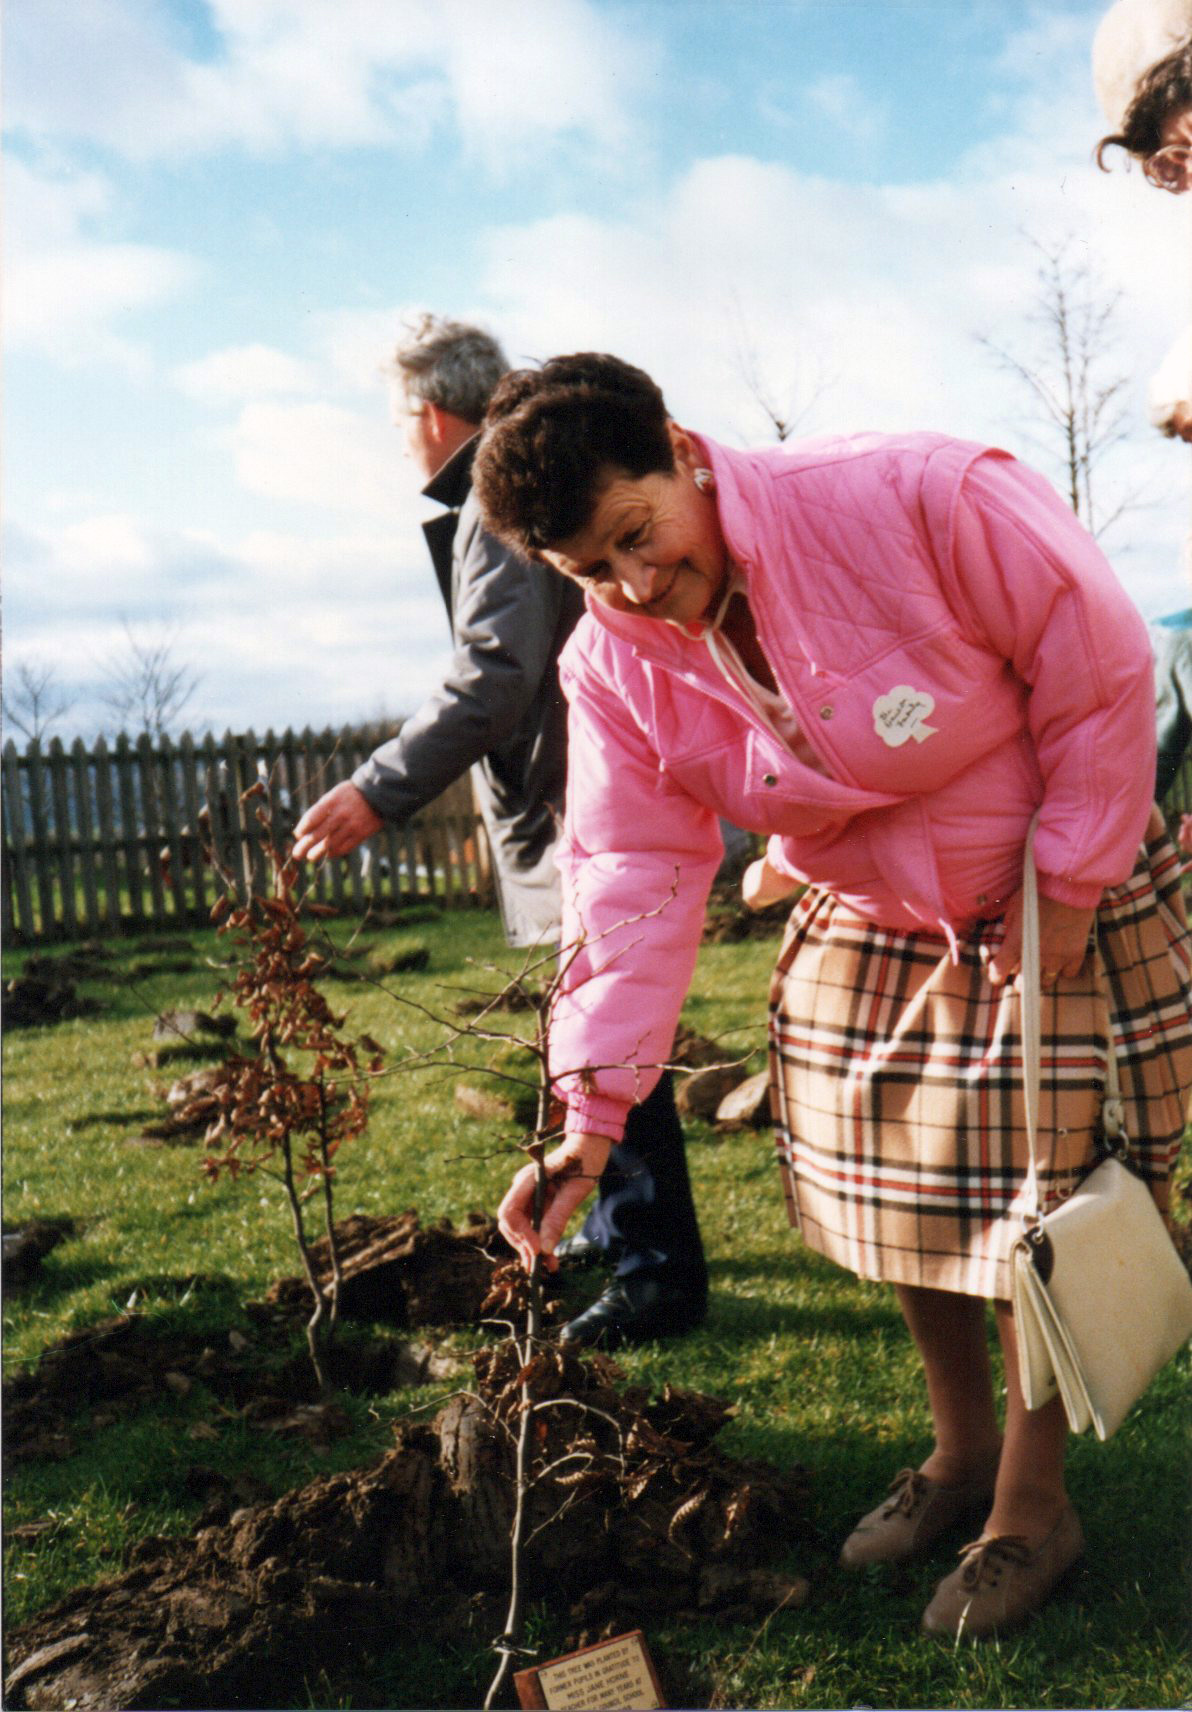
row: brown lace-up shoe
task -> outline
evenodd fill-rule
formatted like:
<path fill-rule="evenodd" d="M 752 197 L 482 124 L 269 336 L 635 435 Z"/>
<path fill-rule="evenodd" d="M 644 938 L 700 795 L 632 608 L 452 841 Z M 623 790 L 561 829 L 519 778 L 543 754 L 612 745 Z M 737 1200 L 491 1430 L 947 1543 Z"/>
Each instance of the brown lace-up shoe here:
<path fill-rule="evenodd" d="M 884 1501 L 861 1519 L 840 1550 L 839 1562 L 845 1568 L 861 1568 L 876 1563 L 899 1563 L 923 1554 L 938 1538 L 962 1520 L 989 1509 L 996 1478 L 998 1459 L 996 1455 L 978 1475 L 963 1484 L 946 1486 L 909 1467 L 898 1472 Z"/>
<path fill-rule="evenodd" d="M 1021 1537 L 1006 1536 L 980 1540 L 963 1548 L 961 1567 L 940 1582 L 923 1618 L 923 1628 L 936 1634 L 983 1636 L 1010 1629 L 1025 1620 L 1045 1602 L 1062 1577 L 1084 1552 L 1084 1539 L 1078 1517 L 1070 1504 L 1044 1542 L 1033 1551 Z"/>

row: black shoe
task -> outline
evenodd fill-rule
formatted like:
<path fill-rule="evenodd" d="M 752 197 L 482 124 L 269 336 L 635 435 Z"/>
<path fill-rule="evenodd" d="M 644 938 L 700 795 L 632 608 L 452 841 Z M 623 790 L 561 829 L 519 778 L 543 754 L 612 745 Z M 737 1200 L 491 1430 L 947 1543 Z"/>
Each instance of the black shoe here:
<path fill-rule="evenodd" d="M 580 1231 L 556 1244 L 555 1253 L 560 1262 L 565 1263 L 572 1269 L 589 1268 L 601 1265 L 612 1267 L 619 1257 L 619 1243 L 609 1248 Z"/>
<path fill-rule="evenodd" d="M 685 1334 L 701 1323 L 706 1315 L 706 1295 L 687 1286 L 667 1283 L 649 1277 L 634 1279 L 615 1280 L 590 1307 L 562 1328 L 559 1339 L 569 1345 L 610 1350 L 624 1343 Z"/>

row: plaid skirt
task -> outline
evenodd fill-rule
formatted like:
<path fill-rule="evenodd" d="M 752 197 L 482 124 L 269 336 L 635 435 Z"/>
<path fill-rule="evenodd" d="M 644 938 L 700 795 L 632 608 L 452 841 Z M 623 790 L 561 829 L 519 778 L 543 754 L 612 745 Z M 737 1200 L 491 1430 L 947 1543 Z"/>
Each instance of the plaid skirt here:
<path fill-rule="evenodd" d="M 881 929 L 844 909 L 830 895 L 812 888 L 793 910 L 772 983 L 770 1029 L 771 1094 L 788 1214 L 808 1245 L 863 1277 L 1001 1299 L 1010 1297 L 1009 1255 L 1017 1237 L 1028 1158 L 1018 993 L 990 985 L 983 962 L 1004 934 L 1001 920 L 979 923 L 960 941 L 959 963 L 937 936 Z M 1088 973 L 1043 993 L 1040 1143 L 1044 1204 L 1064 1198 L 1098 1161 L 1108 1030 L 1113 1029 L 1129 1133 L 1138 1164 L 1150 1180 L 1166 1179 L 1179 1148 L 1192 1081 L 1192 954 L 1180 886 L 1178 856 L 1165 831 L 1150 832 L 1129 881 L 1106 892 L 1096 917 L 1096 947 Z"/>

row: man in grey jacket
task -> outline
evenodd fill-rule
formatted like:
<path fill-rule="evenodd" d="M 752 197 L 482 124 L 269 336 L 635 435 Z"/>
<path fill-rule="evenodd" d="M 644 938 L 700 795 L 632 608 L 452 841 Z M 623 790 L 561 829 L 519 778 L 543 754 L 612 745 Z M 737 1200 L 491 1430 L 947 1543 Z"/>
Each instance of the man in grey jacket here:
<path fill-rule="evenodd" d="M 356 772 L 313 804 L 296 827 L 294 855 L 311 860 L 346 855 L 388 822 L 404 822 L 471 767 L 479 805 L 488 834 L 503 925 L 510 945 L 551 944 L 560 932 L 559 883 L 553 860 L 566 773 L 566 707 L 557 680 L 557 656 L 583 610 L 581 592 L 547 566 L 519 558 L 483 529 L 471 490 L 471 463 L 487 401 L 508 365 L 496 340 L 480 329 L 427 316 L 409 341 L 397 350 L 394 367 L 394 414 L 405 430 L 406 450 L 427 480 L 422 492 L 447 509 L 423 528 L 451 623 L 455 652 L 442 681 L 393 739 L 380 746 Z M 649 1099 L 632 1112 L 623 1144 L 615 1149 L 585 1228 L 559 1252 L 616 1263 L 610 1288 L 563 1330 L 568 1341 L 613 1347 L 621 1341 L 685 1331 L 703 1320 L 706 1309 L 706 1270 L 670 1078 L 667 1074 Z"/>

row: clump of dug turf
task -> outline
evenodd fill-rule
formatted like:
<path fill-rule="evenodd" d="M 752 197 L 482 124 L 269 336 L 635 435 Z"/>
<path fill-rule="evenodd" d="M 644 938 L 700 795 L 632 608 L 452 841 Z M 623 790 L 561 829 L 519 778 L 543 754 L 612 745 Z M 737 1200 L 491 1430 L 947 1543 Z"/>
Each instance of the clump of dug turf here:
<path fill-rule="evenodd" d="M 43 1352 L 35 1366 L 11 1375 L 3 1384 L 6 1453 L 11 1458 L 61 1460 L 73 1454 L 81 1410 L 88 1428 L 104 1427 L 168 1390 L 185 1396 L 197 1385 L 256 1425 L 326 1437 L 334 1426 L 334 1417 L 299 1414 L 319 1397 L 309 1364 L 294 1353 L 294 1335 L 309 1305 L 306 1281 L 296 1277 L 277 1281 L 263 1302 L 242 1304 L 248 1334 L 235 1330 L 215 1348 L 209 1338 L 146 1314 L 127 1312 L 72 1333 Z M 474 1212 L 459 1232 L 447 1220 L 425 1230 L 414 1210 L 387 1219 L 358 1215 L 336 1226 L 342 1254 L 342 1315 L 348 1320 L 410 1329 L 475 1324 L 482 1319 L 495 1265 L 509 1254 L 492 1221 Z M 357 1393 L 376 1394 L 442 1377 L 447 1369 L 432 1348 L 396 1337 L 359 1337 L 332 1347 L 329 1377 L 336 1386 Z M 187 1279 L 149 1279 L 132 1296 L 231 1295 L 231 1280 L 198 1276 Z M 326 1241 L 312 1246 L 313 1261 L 324 1275 L 330 1270 Z"/>

